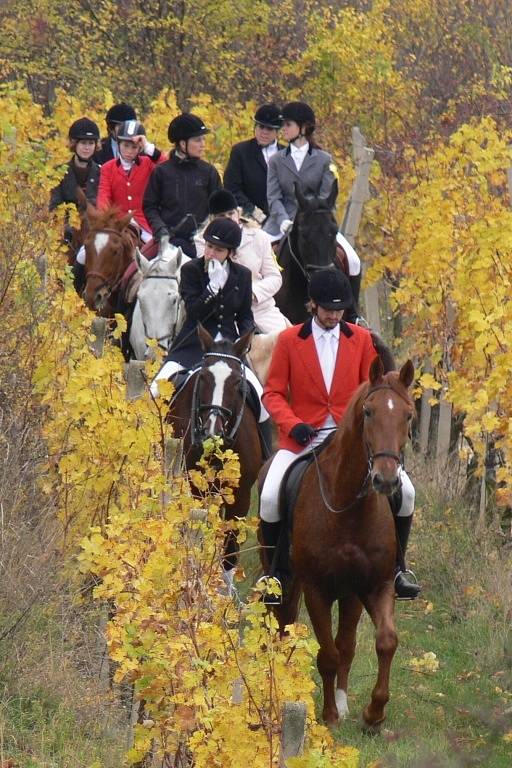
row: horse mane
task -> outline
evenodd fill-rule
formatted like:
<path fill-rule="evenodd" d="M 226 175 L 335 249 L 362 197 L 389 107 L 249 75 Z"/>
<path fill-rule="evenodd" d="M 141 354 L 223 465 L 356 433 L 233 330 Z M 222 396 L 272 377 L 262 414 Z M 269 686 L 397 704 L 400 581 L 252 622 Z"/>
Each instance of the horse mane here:
<path fill-rule="evenodd" d="M 122 220 L 122 213 L 118 207 L 113 205 L 103 209 L 89 208 L 88 212 L 89 216 L 90 226 L 92 230 L 99 230 L 107 228 L 119 229 L 121 231 L 125 228 L 126 224 L 120 229 L 119 224 Z"/>

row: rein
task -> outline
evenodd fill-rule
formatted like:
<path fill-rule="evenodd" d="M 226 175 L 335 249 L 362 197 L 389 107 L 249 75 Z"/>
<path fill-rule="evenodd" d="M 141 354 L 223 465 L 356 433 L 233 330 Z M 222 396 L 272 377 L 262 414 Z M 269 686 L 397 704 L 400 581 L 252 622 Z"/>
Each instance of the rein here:
<path fill-rule="evenodd" d="M 375 459 L 385 457 L 394 459 L 399 467 L 403 469 L 403 456 L 392 451 L 379 451 L 372 454 L 368 444 L 365 440 L 364 445 L 368 459 L 367 466 L 367 471 L 360 488 L 354 499 L 348 504 L 339 509 L 333 508 L 327 499 L 320 467 L 316 452 L 313 450 L 313 455 L 321 498 L 326 508 L 333 514 L 342 514 L 350 509 L 361 499 L 367 497 L 369 490 L 369 483 Z M 383 384 L 370 388 L 367 392 L 362 404 L 363 409 L 366 401 L 373 393 L 379 390 L 386 389 L 391 390 L 405 401 L 409 402 L 389 384 Z"/>
<path fill-rule="evenodd" d="M 229 443 L 233 442 L 236 436 L 244 415 L 247 398 L 247 384 L 244 363 L 236 356 L 231 354 L 218 352 L 206 352 L 203 356 L 203 363 L 195 378 L 192 396 L 192 416 L 191 443 L 196 444 L 202 442 L 202 424 L 198 418 L 200 414 L 206 412 L 207 416 L 211 415 L 218 416 L 222 419 L 223 432 L 222 436 L 225 441 Z M 203 404 L 199 401 L 199 390 L 200 373 L 205 369 L 204 360 L 209 357 L 213 357 L 221 359 L 235 361 L 240 367 L 242 378 L 242 401 L 240 409 L 236 416 L 233 426 L 227 435 L 224 434 L 224 429 L 233 415 L 233 411 L 221 405 Z"/>

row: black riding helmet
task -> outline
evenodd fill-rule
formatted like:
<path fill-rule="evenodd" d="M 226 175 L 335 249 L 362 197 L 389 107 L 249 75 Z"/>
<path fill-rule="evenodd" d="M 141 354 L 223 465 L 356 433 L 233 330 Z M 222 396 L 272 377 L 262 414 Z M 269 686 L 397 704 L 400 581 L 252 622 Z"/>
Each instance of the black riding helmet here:
<path fill-rule="evenodd" d="M 100 137 L 100 133 L 98 127 L 95 122 L 85 117 L 84 117 L 77 120 L 70 126 L 68 134 L 69 139 L 77 141 L 87 139 L 98 141 Z"/>
<path fill-rule="evenodd" d="M 203 239 L 207 242 L 232 250 L 236 250 L 239 246 L 241 242 L 242 236 L 241 228 L 233 220 L 226 218 L 216 218 L 206 228 L 203 234 Z"/>
<path fill-rule="evenodd" d="M 351 287 L 347 276 L 337 268 L 326 268 L 314 272 L 311 276 L 309 284 L 309 293 L 310 299 L 323 308 L 327 310 L 342 310 L 351 307 L 353 302 L 353 296 Z"/>
<path fill-rule="evenodd" d="M 176 144 L 183 140 L 187 141 L 189 139 L 199 137 L 210 132 L 201 119 L 197 116 L 191 113 L 182 113 L 173 119 L 170 123 L 168 129 L 168 137 L 170 142 Z"/>
<path fill-rule="evenodd" d="M 214 216 L 226 213 L 237 209 L 237 202 L 232 192 L 223 188 L 213 192 L 209 197 L 208 204 L 209 214 Z"/>
<path fill-rule="evenodd" d="M 106 123 L 112 125 L 119 124 L 131 120 L 136 120 L 137 118 L 135 110 L 131 105 L 122 102 L 112 106 L 106 113 Z"/>
<path fill-rule="evenodd" d="M 254 117 L 254 122 L 262 126 L 277 130 L 281 128 L 283 123 L 283 118 L 280 109 L 273 103 L 261 105 L 256 111 Z"/>
<path fill-rule="evenodd" d="M 287 103 L 283 108 L 281 114 L 283 120 L 291 120 L 300 125 L 304 125 L 305 124 L 314 127 L 316 122 L 315 114 L 312 108 L 307 103 L 298 101 Z"/>
<path fill-rule="evenodd" d="M 123 140 L 132 141 L 137 136 L 146 135 L 144 127 L 142 123 L 134 119 L 125 121 L 120 126 L 117 133 L 117 140 Z"/>

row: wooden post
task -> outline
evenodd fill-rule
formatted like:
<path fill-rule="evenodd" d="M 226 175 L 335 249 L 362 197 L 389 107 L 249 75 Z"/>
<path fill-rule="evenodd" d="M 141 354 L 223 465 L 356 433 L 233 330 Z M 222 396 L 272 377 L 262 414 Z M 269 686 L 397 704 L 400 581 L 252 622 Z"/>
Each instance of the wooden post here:
<path fill-rule="evenodd" d="M 374 150 L 366 146 L 366 140 L 357 126 L 352 129 L 352 141 L 354 162 L 356 170 L 356 175 L 340 229 L 349 242 L 354 246 L 362 215 L 364 204 L 370 197 L 369 182 L 371 167 L 374 157 Z M 366 311 L 366 318 L 371 328 L 380 334 L 381 328 L 379 306 L 378 285 L 373 285 L 364 290 L 364 299 Z"/>
<path fill-rule="evenodd" d="M 182 470 L 183 452 L 183 440 L 179 438 L 170 438 L 165 443 L 165 465 L 168 476 L 175 477 L 181 474 Z"/>
<path fill-rule="evenodd" d="M 137 360 L 130 360 L 126 366 L 125 372 L 127 387 L 127 399 L 130 400 L 136 399 L 144 393 L 146 384 L 145 375 L 145 362 Z"/>
<path fill-rule="evenodd" d="M 103 356 L 107 327 L 107 322 L 105 318 L 99 317 L 92 321 L 91 331 L 94 337 L 92 345 L 92 350 L 95 356 L 99 358 Z"/>
<path fill-rule="evenodd" d="M 291 757 L 299 756 L 303 753 L 305 737 L 307 709 L 305 704 L 301 702 L 286 702 L 282 709 L 281 751 L 280 751 L 279 768 L 286 768 L 286 760 Z"/>
<path fill-rule="evenodd" d="M 452 406 L 441 393 L 439 408 L 439 412 L 436 447 L 436 460 L 439 462 L 444 462 L 448 459 L 451 437 L 452 413 Z"/>

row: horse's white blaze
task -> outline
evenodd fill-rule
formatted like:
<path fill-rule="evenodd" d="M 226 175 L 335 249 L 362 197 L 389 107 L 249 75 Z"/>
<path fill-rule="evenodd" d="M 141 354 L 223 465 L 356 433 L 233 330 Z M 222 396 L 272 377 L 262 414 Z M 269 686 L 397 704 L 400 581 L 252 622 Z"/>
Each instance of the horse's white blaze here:
<path fill-rule="evenodd" d="M 97 254 L 99 255 L 100 253 L 107 244 L 109 239 L 109 235 L 105 233 L 97 233 L 95 236 L 94 243 Z"/>
<path fill-rule="evenodd" d="M 345 718 L 349 713 L 347 697 L 347 693 L 343 689 L 337 688 L 335 694 L 335 700 L 338 714 L 341 719 Z"/>
<path fill-rule="evenodd" d="M 225 383 L 231 373 L 231 369 L 227 363 L 223 361 L 218 361 L 212 365 L 209 369 L 214 378 L 214 387 L 211 404 L 214 406 L 221 406 L 223 401 Z M 209 436 L 215 436 L 215 430 L 214 432 L 216 416 L 212 413 L 208 419 L 206 427 Z"/>
<path fill-rule="evenodd" d="M 389 410 L 393 410 L 394 408 L 394 404 L 391 398 L 389 398 L 387 403 Z"/>

